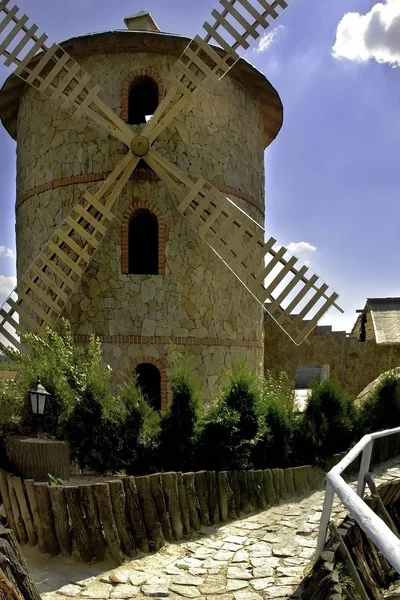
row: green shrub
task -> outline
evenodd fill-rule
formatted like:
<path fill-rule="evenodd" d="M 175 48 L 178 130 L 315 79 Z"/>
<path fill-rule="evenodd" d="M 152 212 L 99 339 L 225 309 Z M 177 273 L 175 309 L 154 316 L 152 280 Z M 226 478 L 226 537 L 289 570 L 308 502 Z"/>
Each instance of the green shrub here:
<path fill-rule="evenodd" d="M 228 382 L 214 408 L 211 409 L 204 419 L 198 441 L 199 468 L 218 470 L 252 468 L 251 453 L 253 441 L 257 434 L 259 426 L 257 408 L 261 402 L 261 394 L 260 379 L 249 371 L 245 364 L 238 362 L 228 374 Z"/>
<path fill-rule="evenodd" d="M 261 395 L 261 403 L 258 409 L 259 414 L 265 418 L 270 407 L 272 406 L 277 407 L 283 411 L 287 415 L 292 416 L 295 410 L 293 385 L 286 372 L 282 371 L 275 377 L 270 371 L 266 371 L 263 378 L 261 378 L 261 386 L 262 390 Z"/>
<path fill-rule="evenodd" d="M 394 375 L 388 375 L 366 401 L 360 410 L 360 429 L 359 433 L 362 435 L 371 432 L 400 426 L 400 379 Z"/>
<path fill-rule="evenodd" d="M 357 416 L 354 404 L 343 389 L 337 384 L 331 380 L 313 383 L 310 397 L 304 414 L 298 421 L 294 437 L 294 454 L 301 465 L 311 461 L 315 463 L 323 461 L 334 454 L 348 449 L 355 438 Z"/>
<path fill-rule="evenodd" d="M 121 435 L 122 440 L 121 457 L 121 469 L 125 470 L 128 474 L 143 474 L 157 471 L 157 459 L 156 455 L 157 445 L 157 439 L 160 428 L 160 414 L 151 407 L 145 399 L 135 380 L 130 380 L 123 386 L 120 396 L 120 400 L 125 408 L 125 417 L 122 428 Z"/>
<path fill-rule="evenodd" d="M 251 447 L 249 442 L 241 437 L 240 416 L 239 412 L 227 406 L 226 402 L 223 399 L 215 408 L 210 411 L 204 420 L 202 426 L 198 439 L 197 446 L 197 468 L 209 470 L 237 470 L 246 469 L 251 467 Z"/>
<path fill-rule="evenodd" d="M 257 407 L 260 403 L 261 390 L 260 389 L 260 379 L 251 372 L 244 363 L 237 363 L 228 374 L 228 385 L 223 397 L 226 406 L 239 414 L 239 427 L 240 435 L 243 440 L 252 440 L 257 434 L 259 425 L 257 411 Z"/>
<path fill-rule="evenodd" d="M 199 395 L 197 383 L 192 375 L 190 366 L 186 359 L 183 355 L 174 353 L 172 357 L 173 367 L 173 375 L 171 381 L 172 400 L 167 413 L 162 417 L 159 448 L 159 458 L 162 468 L 166 470 L 193 470 L 195 443 L 195 437 L 197 432 L 199 404 Z"/>
<path fill-rule="evenodd" d="M 110 369 L 102 363 L 102 354 L 100 341 L 92 335 L 87 345 L 76 345 L 73 340 L 69 322 L 61 319 L 58 331 L 49 329 L 41 336 L 31 333 L 21 336 L 28 349 L 27 353 L 21 354 L 14 352 L 8 348 L 4 350 L 19 367 L 19 375 L 16 384 L 16 393 L 22 406 L 20 415 L 28 426 L 32 421 L 28 397 L 28 390 L 39 378 L 49 393 L 44 416 L 44 429 L 49 436 L 62 437 L 64 424 L 82 397 L 85 391 L 95 384 L 97 390 L 101 388 L 102 401 L 112 405 L 112 397 L 109 391 L 110 375 Z"/>
<path fill-rule="evenodd" d="M 284 408 L 282 405 L 274 404 L 268 407 L 264 422 L 264 430 L 259 437 L 253 451 L 253 460 L 255 468 L 259 469 L 274 468 L 285 468 L 291 465 L 292 451 L 293 418 Z"/>

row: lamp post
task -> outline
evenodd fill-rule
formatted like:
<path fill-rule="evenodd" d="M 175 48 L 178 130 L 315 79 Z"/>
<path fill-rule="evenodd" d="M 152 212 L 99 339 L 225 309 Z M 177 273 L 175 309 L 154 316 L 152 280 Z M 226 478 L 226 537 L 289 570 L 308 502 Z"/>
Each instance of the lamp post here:
<path fill-rule="evenodd" d="M 33 384 L 29 391 L 29 395 L 31 404 L 32 412 L 34 416 L 36 423 L 36 437 L 39 438 L 43 437 L 43 425 L 42 421 L 47 397 L 51 395 L 44 387 L 39 380 L 34 384 Z"/>

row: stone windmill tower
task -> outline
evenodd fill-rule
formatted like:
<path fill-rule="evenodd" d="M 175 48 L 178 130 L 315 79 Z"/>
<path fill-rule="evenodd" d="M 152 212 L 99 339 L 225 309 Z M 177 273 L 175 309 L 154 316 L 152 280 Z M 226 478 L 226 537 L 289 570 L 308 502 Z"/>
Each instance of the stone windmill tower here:
<path fill-rule="evenodd" d="M 208 35 L 191 40 L 160 32 L 150 13 L 142 12 L 125 19 L 126 29 L 82 36 L 51 46 L 4 2 L 0 2 L 0 35 L 6 20 L 20 36 L 12 49 L 7 36 L 0 47 L 7 64 L 17 64 L 16 75 L 9 76 L 0 93 L 0 117 L 9 134 L 17 141 L 17 185 L 16 214 L 18 286 L 0 311 L 0 334 L 22 351 L 17 334 L 26 327 L 38 331 L 62 315 L 70 319 L 77 341 L 85 342 L 93 332 L 102 339 L 106 360 L 121 381 L 135 372 L 156 408 L 166 408 L 171 344 L 191 355 L 206 397 L 213 393 L 223 373 L 235 359 L 245 359 L 254 370 L 260 370 L 263 359 L 263 314 L 266 301 L 271 315 L 299 344 L 337 297 L 272 238 L 264 240 L 264 150 L 276 136 L 282 124 L 282 107 L 279 96 L 265 76 L 237 55 L 238 46 L 248 47 L 247 36 L 259 37 L 256 28 L 267 27 L 267 18 L 277 18 L 277 8 L 286 6 L 284 0 L 271 4 L 260 0 L 261 12 L 246 0 L 239 0 L 256 23 L 250 24 L 233 5 L 237 0 L 221 1 L 223 12 L 212 11 L 215 22 L 203 26 Z M 250 29 L 239 34 L 225 18 L 231 14 L 242 28 L 245 21 Z M 298 317 L 291 316 L 294 308 L 301 306 Z M 219 43 L 220 49 L 208 45 L 209 40 Z"/>

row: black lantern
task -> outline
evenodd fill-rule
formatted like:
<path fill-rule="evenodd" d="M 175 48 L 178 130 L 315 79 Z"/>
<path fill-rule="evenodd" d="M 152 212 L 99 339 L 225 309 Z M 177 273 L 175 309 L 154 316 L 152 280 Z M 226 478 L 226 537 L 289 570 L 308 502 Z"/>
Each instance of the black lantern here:
<path fill-rule="evenodd" d="M 31 404 L 32 412 L 35 418 L 37 425 L 37 437 L 42 437 L 43 435 L 42 419 L 43 417 L 45 406 L 47 396 L 50 396 L 50 394 L 44 387 L 39 380 L 34 384 L 33 384 L 29 391 L 30 400 Z"/>

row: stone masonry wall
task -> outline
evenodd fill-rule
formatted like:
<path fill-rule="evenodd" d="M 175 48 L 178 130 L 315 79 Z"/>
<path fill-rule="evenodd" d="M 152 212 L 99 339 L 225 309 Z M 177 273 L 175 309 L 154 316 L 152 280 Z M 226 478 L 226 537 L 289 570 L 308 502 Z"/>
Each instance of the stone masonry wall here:
<path fill-rule="evenodd" d="M 291 341 L 267 315 L 265 321 L 265 342 L 264 369 L 276 373 L 283 370 L 287 372 L 294 385 L 297 365 L 315 365 L 330 364 L 330 376 L 335 379 L 348 390 L 354 398 L 372 381 L 383 372 L 395 366 L 400 364 L 400 346 L 380 346 L 371 341 L 360 342 L 355 338 L 348 337 L 345 332 L 336 332 L 324 327 L 316 327 L 309 337 L 310 345 L 304 343 L 299 346 L 294 345 Z"/>
<path fill-rule="evenodd" d="M 90 333 L 99 334 L 104 344 L 105 359 L 116 371 L 116 382 L 132 375 L 132 365 L 142 357 L 151 357 L 163 364 L 168 377 L 171 371 L 169 357 L 172 344 L 191 355 L 206 399 L 213 395 L 233 360 L 245 358 L 253 370 L 260 371 L 263 359 L 263 315 L 258 304 L 177 211 L 173 196 L 152 172 L 140 170 L 136 172 L 120 196 L 116 218 L 65 310 L 79 339 L 83 342 Z M 32 89 L 27 89 L 22 99 L 18 120 L 17 173 L 17 266 L 19 276 L 25 271 L 54 230 L 85 191 L 99 185 L 127 150 L 97 127 L 74 119 L 50 103 Z M 202 175 L 226 192 L 258 222 L 263 223 L 264 195 L 263 144 L 263 119 L 259 103 L 243 85 L 227 76 L 213 93 L 179 118 L 156 142 L 156 149 L 194 177 Z M 124 273 L 121 256 L 121 226 L 124 213 L 139 201 L 156 206 L 164 221 L 165 257 L 165 273 L 161 275 L 129 275 Z M 83 65 L 103 87 L 110 105 L 119 115 L 124 84 L 128 74 L 144 68 L 158 80 L 164 81 L 175 58 L 159 54 L 111 54 L 80 58 Z M 138 134 L 144 126 L 136 125 L 131 128 Z"/>

